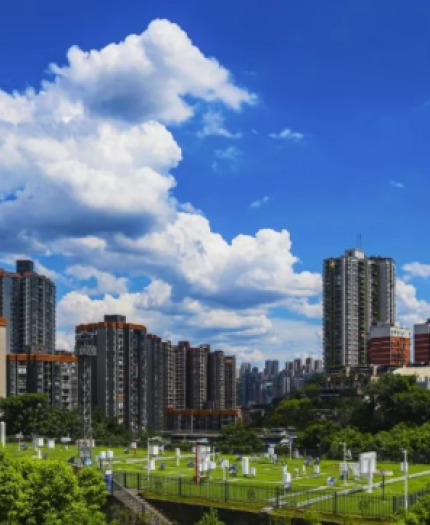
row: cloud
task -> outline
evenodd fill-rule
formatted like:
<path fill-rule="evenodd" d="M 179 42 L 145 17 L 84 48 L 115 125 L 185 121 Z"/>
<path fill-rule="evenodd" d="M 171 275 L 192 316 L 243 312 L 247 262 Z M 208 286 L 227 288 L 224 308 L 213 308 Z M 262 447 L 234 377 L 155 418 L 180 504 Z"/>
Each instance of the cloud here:
<path fill-rule="evenodd" d="M 233 133 L 226 129 L 223 115 L 219 112 L 212 110 L 210 110 L 203 115 L 203 126 L 198 134 L 201 138 L 214 135 L 232 139 L 237 139 L 242 137 L 242 133 Z"/>
<path fill-rule="evenodd" d="M 224 149 L 217 149 L 214 154 L 215 158 L 212 164 L 212 169 L 217 172 L 220 167 L 220 163 L 224 164 L 228 163 L 231 169 L 235 169 L 240 158 L 242 154 L 241 150 L 234 146 L 229 147 Z"/>
<path fill-rule="evenodd" d="M 415 277 L 426 278 L 430 277 L 430 264 L 426 264 L 418 262 L 414 262 L 403 265 L 402 270 L 407 273 L 405 277 L 407 281 L 408 280 Z"/>
<path fill-rule="evenodd" d="M 407 326 L 411 326 L 413 324 L 424 322 L 425 320 L 430 318 L 430 303 L 417 297 L 417 291 L 415 287 L 401 279 L 398 279 L 396 285 L 397 301 L 399 313 L 399 318 L 402 323 Z"/>
<path fill-rule="evenodd" d="M 117 278 L 112 274 L 98 270 L 99 269 L 89 266 L 75 265 L 67 268 L 65 274 L 73 278 L 78 282 L 87 281 L 94 279 L 97 284 L 95 288 L 85 288 L 81 291 L 90 295 L 107 294 L 114 294 L 112 295 L 122 294 L 128 291 L 128 279 L 124 277 Z"/>
<path fill-rule="evenodd" d="M 71 349 L 73 345 L 73 327 L 84 319 L 88 322 L 98 322 L 106 313 L 123 313 L 130 322 L 143 323 L 148 327 L 149 331 L 172 341 L 189 340 L 194 344 L 209 343 L 215 348 L 223 348 L 226 352 L 235 354 L 239 360 L 252 361 L 261 363 L 267 358 L 286 360 L 298 354 L 319 354 L 320 344 L 316 327 L 308 322 L 273 319 L 269 319 L 267 310 L 261 308 L 236 311 L 219 308 L 213 308 L 201 302 L 188 298 L 175 302 L 170 284 L 160 281 L 154 281 L 140 292 L 121 294 L 115 297 L 108 294 L 101 298 L 92 298 L 81 292 L 71 292 L 62 298 L 58 306 L 58 321 L 63 326 L 58 338 L 62 347 Z"/>
<path fill-rule="evenodd" d="M 263 206 L 267 205 L 270 201 L 271 200 L 270 197 L 266 196 L 265 195 L 262 199 L 256 200 L 251 203 L 250 206 L 251 209 L 257 209 L 262 207 Z"/>
<path fill-rule="evenodd" d="M 76 47 L 69 49 L 67 64 L 50 66 L 52 77 L 42 83 L 42 89 L 9 94 L 0 90 L 0 195 L 14 197 L 0 202 L 0 231 L 3 254 L 29 253 L 50 267 L 50 258 L 67 262 L 61 278 L 78 289 L 63 296 L 59 303 L 60 341 L 65 344 L 72 333 L 72 324 L 101 319 L 105 313 L 122 313 L 173 340 L 190 336 L 240 348 L 256 348 L 263 353 L 264 344 L 273 345 L 273 352 L 282 352 L 282 341 L 276 347 L 270 308 L 277 304 L 311 319 L 315 317 L 315 300 L 321 293 L 321 274 L 297 270 L 298 258 L 293 252 L 289 231 L 262 229 L 251 235 L 239 234 L 228 240 L 213 229 L 208 219 L 189 202 L 180 203 L 175 196 L 176 179 L 172 173 L 182 160 L 182 152 L 167 124 L 184 125 L 200 104 L 238 110 L 256 100 L 249 91 L 235 85 L 229 72 L 214 59 L 205 57 L 178 26 L 166 21 L 154 21 L 142 35 L 131 35 L 122 42 L 86 52 Z M 236 164 L 242 153 L 237 147 L 215 150 L 215 162 Z M 149 279 L 150 285 L 141 292 L 133 292 L 133 277 Z"/>
<path fill-rule="evenodd" d="M 404 189 L 405 187 L 403 183 L 398 181 L 391 180 L 390 183 L 391 186 L 398 189 Z"/>
<path fill-rule="evenodd" d="M 54 83 L 45 83 L 44 88 L 52 92 L 68 93 L 68 97 L 72 104 L 82 105 L 95 116 L 111 117 L 132 122 L 155 119 L 159 121 L 180 123 L 192 116 L 195 110 L 184 98 L 189 96 L 208 102 L 220 102 L 235 110 L 241 109 L 242 105 L 255 102 L 256 96 L 234 84 L 230 73 L 214 59 L 205 57 L 179 26 L 167 20 L 154 20 L 141 35 L 131 35 L 118 44 L 110 44 L 100 50 L 83 51 L 75 45 L 68 51 L 68 64 L 63 66 L 52 64 L 50 68 L 55 77 Z"/>
<path fill-rule="evenodd" d="M 296 132 L 288 128 L 284 128 L 281 132 L 277 133 L 271 133 L 270 132 L 269 137 L 275 139 L 280 139 L 289 140 L 297 142 L 301 141 L 305 138 L 304 134 L 300 133 L 301 132 Z"/>

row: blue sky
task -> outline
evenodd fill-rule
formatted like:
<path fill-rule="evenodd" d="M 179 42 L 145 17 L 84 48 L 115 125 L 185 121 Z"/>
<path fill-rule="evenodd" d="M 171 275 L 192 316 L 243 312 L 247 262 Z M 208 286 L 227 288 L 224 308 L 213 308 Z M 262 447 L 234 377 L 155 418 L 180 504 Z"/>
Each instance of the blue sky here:
<path fill-rule="evenodd" d="M 150 331 L 174 340 L 185 337 L 197 344 L 207 342 L 237 354 L 240 360 L 287 359 L 302 354 L 320 355 L 320 276 L 322 260 L 354 245 L 360 232 L 366 252 L 393 257 L 398 263 L 398 320 L 407 325 L 430 316 L 428 237 L 428 194 L 430 115 L 430 5 L 427 1 L 309 0 L 262 3 L 255 1 L 96 1 L 86 2 L 14 2 L 3 8 L 0 23 L 0 229 L 4 241 L 0 249 L 4 266 L 9 267 L 16 256 L 32 256 L 59 284 L 59 346 L 72 345 L 74 323 L 100 319 L 104 313 L 118 312 L 147 325 Z"/>

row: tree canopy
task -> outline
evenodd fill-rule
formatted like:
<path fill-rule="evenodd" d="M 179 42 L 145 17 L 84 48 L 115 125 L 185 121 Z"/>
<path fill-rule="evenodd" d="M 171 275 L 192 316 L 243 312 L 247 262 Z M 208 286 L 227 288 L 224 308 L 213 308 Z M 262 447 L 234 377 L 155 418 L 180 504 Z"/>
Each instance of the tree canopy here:
<path fill-rule="evenodd" d="M 239 422 L 223 427 L 218 443 L 218 448 L 224 452 L 237 453 L 248 453 L 263 450 L 263 444 L 255 430 L 248 427 Z"/>
<path fill-rule="evenodd" d="M 0 522 L 6 522 L 12 525 L 52 525 L 69 524 L 100 525 L 105 524 L 105 518 L 101 510 L 106 500 L 106 488 L 102 475 L 94 469 L 84 469 L 76 476 L 68 464 L 58 461 L 43 461 L 27 458 L 16 461 L 6 461 L 3 456 L 0 460 Z"/>

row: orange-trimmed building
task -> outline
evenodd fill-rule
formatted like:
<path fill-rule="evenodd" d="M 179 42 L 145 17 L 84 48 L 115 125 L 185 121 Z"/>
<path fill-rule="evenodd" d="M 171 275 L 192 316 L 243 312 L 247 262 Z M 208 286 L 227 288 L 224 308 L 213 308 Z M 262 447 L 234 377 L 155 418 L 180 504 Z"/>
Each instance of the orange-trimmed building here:
<path fill-rule="evenodd" d="M 371 327 L 368 345 L 368 362 L 372 365 L 401 366 L 409 364 L 410 360 L 410 332 L 407 328 L 402 328 L 396 325 L 379 323 L 378 325 Z"/>
<path fill-rule="evenodd" d="M 63 408 L 74 409 L 78 406 L 77 393 L 78 383 L 77 356 L 65 351 L 57 351 L 53 354 L 41 353 L 39 349 L 30 349 L 28 353 L 12 354 L 7 354 L 8 384 L 8 392 L 10 396 L 17 396 L 29 393 L 38 393 L 45 394 L 52 405 Z"/>

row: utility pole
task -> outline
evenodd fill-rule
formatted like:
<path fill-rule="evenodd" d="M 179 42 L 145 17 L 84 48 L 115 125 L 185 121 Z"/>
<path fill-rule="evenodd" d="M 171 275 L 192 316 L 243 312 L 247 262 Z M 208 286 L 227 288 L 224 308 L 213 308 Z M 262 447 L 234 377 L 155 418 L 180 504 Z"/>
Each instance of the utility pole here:
<path fill-rule="evenodd" d="M 404 482 L 404 507 L 407 512 L 408 510 L 408 463 L 407 450 L 403 449 L 404 460 L 403 465 L 403 471 L 405 475 Z"/>

